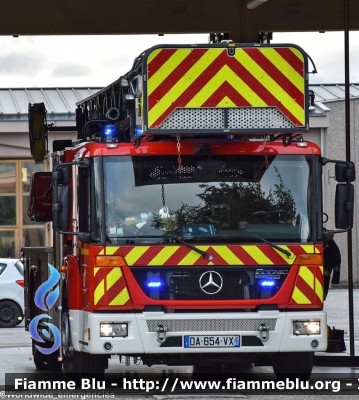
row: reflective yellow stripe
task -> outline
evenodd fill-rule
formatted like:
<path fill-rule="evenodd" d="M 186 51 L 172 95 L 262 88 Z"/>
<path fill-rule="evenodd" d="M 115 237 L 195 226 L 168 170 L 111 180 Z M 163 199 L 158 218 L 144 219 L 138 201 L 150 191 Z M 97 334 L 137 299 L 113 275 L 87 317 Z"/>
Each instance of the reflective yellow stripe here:
<path fill-rule="evenodd" d="M 303 93 L 304 93 L 304 80 L 303 75 L 301 75 L 283 58 L 280 55 L 275 49 L 271 48 L 262 48 L 258 50 L 273 64 L 293 83 L 293 85 Z M 304 69 L 304 63 L 303 66 Z"/>
<path fill-rule="evenodd" d="M 192 49 L 188 49 L 182 48 L 184 49 L 179 49 L 174 53 L 171 56 L 151 77 L 148 81 L 148 96 L 164 81 L 164 77 L 168 77 L 169 71 L 174 71 L 189 54 L 191 53 Z"/>
<path fill-rule="evenodd" d="M 323 294 L 323 288 L 320 282 L 316 277 L 315 280 L 315 292 L 320 300 L 323 302 L 324 297 Z"/>
<path fill-rule="evenodd" d="M 94 304 L 96 305 L 100 299 L 101 299 L 105 292 L 105 283 L 103 279 L 97 286 L 94 293 Z"/>
<path fill-rule="evenodd" d="M 259 265 L 263 265 L 267 264 L 269 265 L 273 265 L 273 262 L 257 247 L 256 246 L 244 245 L 243 248 Z"/>
<path fill-rule="evenodd" d="M 290 50 L 299 58 L 297 59 L 301 59 L 299 60 L 304 63 L 304 58 L 302 52 L 301 53 L 298 49 L 291 47 L 290 46 Z"/>
<path fill-rule="evenodd" d="M 129 295 L 126 287 L 108 304 L 111 306 L 122 305 L 126 303 L 129 299 Z"/>
<path fill-rule="evenodd" d="M 128 265 L 130 266 L 134 264 L 150 247 L 148 246 L 142 246 L 140 247 L 135 247 L 126 255 L 125 259 Z"/>
<path fill-rule="evenodd" d="M 324 292 L 322 284 L 319 280 L 320 279 L 315 278 L 315 291 L 318 296 L 318 297 L 322 303 L 324 300 Z M 323 266 L 319 266 L 319 268 L 321 272 L 322 276 L 324 271 Z"/>
<path fill-rule="evenodd" d="M 299 272 L 299 274 L 304 280 L 311 288 L 312 289 L 314 289 L 314 274 L 305 266 L 301 266 Z"/>
<path fill-rule="evenodd" d="M 242 96 L 253 106 L 260 107 L 264 107 L 268 105 L 228 66 L 224 65 L 218 73 L 187 103 L 186 108 L 194 108 L 201 107 L 208 99 L 212 94 L 216 92 L 221 85 L 226 81 Z"/>
<path fill-rule="evenodd" d="M 148 55 L 147 61 L 147 65 L 148 64 L 163 50 L 161 49 L 157 49 L 153 51 Z"/>
<path fill-rule="evenodd" d="M 304 125 L 305 121 L 305 112 L 303 108 L 269 75 L 242 49 L 236 49 L 238 50 L 235 55 L 235 57 L 247 70 L 251 74 L 293 115 L 295 116 L 300 123 Z"/>
<path fill-rule="evenodd" d="M 166 246 L 168 247 L 164 247 L 148 264 L 149 266 L 152 265 L 162 265 L 177 251 L 180 246 Z"/>
<path fill-rule="evenodd" d="M 212 248 L 218 253 L 220 257 L 228 263 L 228 265 L 242 265 L 244 264 L 228 247 L 224 246 L 213 246 Z"/>
<path fill-rule="evenodd" d="M 307 253 L 313 253 L 314 251 L 314 245 L 301 245 L 301 248 Z"/>
<path fill-rule="evenodd" d="M 202 255 L 193 250 L 192 250 L 177 264 L 180 265 L 193 265 Z M 208 246 L 195 246 L 199 249 L 205 251 L 210 247 Z"/>
<path fill-rule="evenodd" d="M 106 276 L 106 290 L 110 289 L 113 285 L 115 283 L 121 278 L 122 274 L 121 269 L 118 267 L 114 267 Z"/>
<path fill-rule="evenodd" d="M 281 245 L 277 247 L 279 247 L 290 252 L 291 256 L 289 257 L 282 252 L 274 248 L 273 248 L 284 261 L 288 263 L 286 264 L 293 264 L 295 260 L 295 256 L 292 252 L 288 247 L 284 245 Z"/>
<path fill-rule="evenodd" d="M 292 297 L 294 301 L 298 304 L 311 304 L 311 301 L 296 287 L 295 286 Z"/>
<path fill-rule="evenodd" d="M 203 72 L 221 53 L 224 49 L 211 49 L 211 51 L 207 51 L 190 69 L 185 75 L 174 84 L 171 88 L 158 102 L 148 113 L 148 123 L 150 127 L 172 104 Z M 152 81 L 154 77 L 151 77 L 148 83 L 148 93 L 150 94 L 158 85 Z M 167 61 L 155 75 L 165 67 L 164 71 L 167 76 L 168 71 L 174 70 L 172 64 L 167 65 Z M 183 52 L 184 54 L 186 49 L 181 49 L 181 51 L 178 50 L 168 61 L 170 61 L 175 54 Z M 159 79 L 163 80 L 163 75 Z"/>
<path fill-rule="evenodd" d="M 230 100 L 227 96 L 223 96 L 225 97 L 215 106 L 223 108 L 228 107 L 232 108 L 236 107 L 235 103 Z"/>
<path fill-rule="evenodd" d="M 96 275 L 100 268 L 99 267 L 95 267 L 94 270 L 94 277 Z"/>
<path fill-rule="evenodd" d="M 119 246 L 110 246 L 106 247 L 106 255 L 113 255 L 119 248 Z"/>

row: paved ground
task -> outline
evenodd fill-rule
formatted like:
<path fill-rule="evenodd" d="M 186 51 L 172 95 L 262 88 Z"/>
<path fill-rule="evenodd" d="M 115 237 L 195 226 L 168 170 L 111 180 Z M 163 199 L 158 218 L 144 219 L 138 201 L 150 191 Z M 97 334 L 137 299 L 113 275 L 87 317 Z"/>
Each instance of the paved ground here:
<path fill-rule="evenodd" d="M 13 328 L 4 329 L 0 329 L 0 349 L 4 348 L 23 347 L 27 347 L 31 346 L 31 338 L 29 332 L 25 331 L 24 327 L 24 323 L 23 323 Z"/>
<path fill-rule="evenodd" d="M 349 332 L 349 319 L 348 315 L 349 311 L 348 294 L 348 289 L 335 289 L 329 291 L 327 298 L 324 305 L 324 309 L 327 313 L 328 325 L 332 327 L 335 326 L 336 329 L 344 329 L 347 333 L 344 337 L 349 338 L 348 334 Z M 355 333 L 354 337 L 359 340 L 359 289 L 354 289 L 353 295 L 354 299 L 354 321 Z"/>

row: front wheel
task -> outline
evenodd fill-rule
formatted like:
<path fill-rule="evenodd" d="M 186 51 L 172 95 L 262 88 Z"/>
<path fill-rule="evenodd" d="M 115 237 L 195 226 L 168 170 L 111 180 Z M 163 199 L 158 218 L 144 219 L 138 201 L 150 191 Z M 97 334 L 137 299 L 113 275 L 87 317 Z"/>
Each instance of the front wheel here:
<path fill-rule="evenodd" d="M 45 345 L 32 340 L 34 365 L 35 364 L 37 370 L 44 371 L 52 370 L 53 371 L 61 371 L 62 367 L 62 364 L 58 350 L 53 353 L 49 354 L 43 354 L 36 348 L 36 344 L 42 347 L 46 348 L 51 347 L 51 343 L 45 343 Z"/>
<path fill-rule="evenodd" d="M 274 356 L 273 369 L 277 379 L 280 380 L 285 380 L 286 378 L 293 379 L 298 378 L 302 380 L 309 380 L 312 371 L 314 358 L 314 352 L 306 352 L 298 353 L 294 352 L 292 353 L 279 353 Z"/>
<path fill-rule="evenodd" d="M 5 300 L 0 302 L 0 328 L 9 328 L 14 327 L 19 324 L 23 320 L 23 316 L 22 311 L 19 305 L 12 301 L 8 300 Z"/>
<path fill-rule="evenodd" d="M 108 366 L 108 361 L 107 356 L 103 355 L 95 355 L 76 351 L 72 350 L 68 355 L 64 357 L 63 362 L 63 372 L 70 374 L 104 374 L 105 370 Z"/>
<path fill-rule="evenodd" d="M 73 345 L 71 339 L 70 317 L 68 312 L 64 312 L 62 315 L 61 341 L 63 358 L 62 367 L 64 373 L 71 374 L 103 374 L 108 367 L 108 359 L 107 355 L 97 354 L 91 354 L 84 352 L 73 350 Z"/>

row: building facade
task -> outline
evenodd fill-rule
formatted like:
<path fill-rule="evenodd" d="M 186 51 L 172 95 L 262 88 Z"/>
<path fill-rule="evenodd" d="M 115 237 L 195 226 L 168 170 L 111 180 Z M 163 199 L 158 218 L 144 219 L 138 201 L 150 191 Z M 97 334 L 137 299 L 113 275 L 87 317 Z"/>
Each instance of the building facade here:
<path fill-rule="evenodd" d="M 346 156 L 345 121 L 345 89 L 344 84 L 320 84 L 316 85 L 311 85 L 311 89 L 316 93 L 316 101 L 325 106 L 328 110 L 328 127 L 325 133 L 325 146 L 322 150 L 324 155 L 328 158 L 338 160 L 345 160 Z M 359 137 L 359 84 L 350 84 L 349 88 L 350 90 L 350 147 L 351 151 L 350 158 L 356 165 L 358 177 L 359 143 L 358 139 Z M 335 228 L 333 213 L 335 193 L 335 173 L 333 165 L 329 165 L 324 168 L 323 183 L 325 192 L 324 211 L 330 216 L 326 226 L 329 230 Z M 354 224 L 352 232 L 352 251 L 353 281 L 357 286 L 359 283 L 359 242 L 357 216 L 359 194 L 357 185 L 354 181 L 355 194 L 354 211 Z M 341 283 L 348 282 L 348 241 L 347 234 L 339 234 L 335 236 L 335 240 L 341 251 L 342 264 L 341 269 Z"/>
<path fill-rule="evenodd" d="M 32 172 L 50 170 L 49 155 L 43 164 L 34 164 L 30 152 L 28 126 L 28 103 L 44 103 L 47 110 L 47 123 L 64 126 L 75 126 L 75 113 L 76 103 L 98 91 L 101 88 L 37 88 L 35 89 L 0 89 L 0 257 L 20 257 L 21 248 L 25 246 L 42 246 L 51 244 L 50 227 L 49 223 L 44 224 L 32 222 L 28 215 L 29 201 L 30 179 Z M 76 131 L 72 132 L 50 132 L 48 139 L 48 150 L 52 149 L 52 141 L 58 139 L 76 139 Z"/>

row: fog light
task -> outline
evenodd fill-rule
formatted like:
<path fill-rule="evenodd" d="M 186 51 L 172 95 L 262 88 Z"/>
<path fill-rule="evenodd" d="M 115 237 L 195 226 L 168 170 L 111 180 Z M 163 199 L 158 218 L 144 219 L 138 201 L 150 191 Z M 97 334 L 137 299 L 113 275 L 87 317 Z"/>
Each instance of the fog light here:
<path fill-rule="evenodd" d="M 104 347 L 105 352 L 106 351 L 110 351 L 112 348 L 112 344 L 108 342 L 106 342 L 103 347 Z"/>
<path fill-rule="evenodd" d="M 127 323 L 100 323 L 100 336 L 103 337 L 124 337 L 128 336 L 128 330 Z"/>
<path fill-rule="evenodd" d="M 321 333 L 320 324 L 320 320 L 309 320 L 307 321 L 294 321 L 293 324 L 293 334 L 296 335 L 316 335 Z"/>

